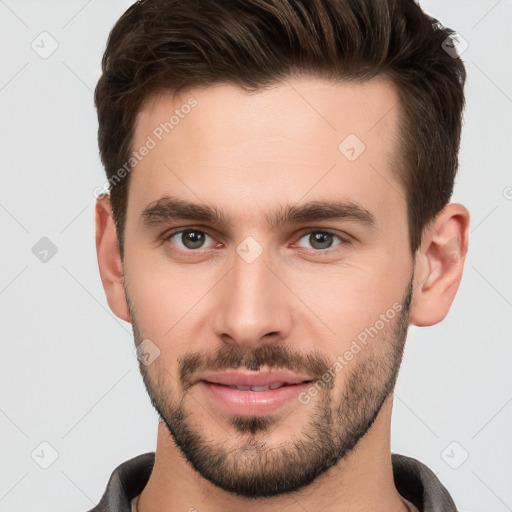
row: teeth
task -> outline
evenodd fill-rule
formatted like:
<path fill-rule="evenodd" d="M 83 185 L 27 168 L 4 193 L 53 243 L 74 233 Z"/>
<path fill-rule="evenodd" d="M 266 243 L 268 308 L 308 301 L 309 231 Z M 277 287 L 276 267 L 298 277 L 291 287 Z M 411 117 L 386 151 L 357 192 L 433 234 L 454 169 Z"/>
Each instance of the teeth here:
<path fill-rule="evenodd" d="M 275 382 L 266 385 L 256 386 L 230 386 L 231 388 L 236 389 L 242 391 L 249 391 L 247 390 L 256 391 L 263 391 L 271 389 L 276 389 L 280 387 L 285 383 L 281 382 Z"/>
<path fill-rule="evenodd" d="M 259 386 L 252 386 L 250 387 L 252 391 L 261 391 L 270 389 L 268 383 L 267 385 Z"/>

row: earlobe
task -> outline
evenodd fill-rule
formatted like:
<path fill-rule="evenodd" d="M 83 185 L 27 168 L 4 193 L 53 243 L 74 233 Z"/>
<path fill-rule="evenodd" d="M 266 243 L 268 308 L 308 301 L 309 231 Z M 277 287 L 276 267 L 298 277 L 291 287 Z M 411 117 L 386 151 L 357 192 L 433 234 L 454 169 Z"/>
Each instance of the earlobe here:
<path fill-rule="evenodd" d="M 108 195 L 103 195 L 97 198 L 95 210 L 96 242 L 97 257 L 101 279 L 109 306 L 116 316 L 130 323 L 131 319 L 125 293 L 123 269 L 118 243 L 116 231 L 111 208 L 110 199 Z"/>
<path fill-rule="evenodd" d="M 410 319 L 411 324 L 419 326 L 427 326 L 437 324 L 446 317 L 454 299 L 461 280 L 468 245 L 469 231 L 469 213 L 464 206 L 454 203 L 450 203 L 440 213 L 435 220 L 424 232 L 421 246 L 416 256 L 415 271 L 415 283 Z"/>

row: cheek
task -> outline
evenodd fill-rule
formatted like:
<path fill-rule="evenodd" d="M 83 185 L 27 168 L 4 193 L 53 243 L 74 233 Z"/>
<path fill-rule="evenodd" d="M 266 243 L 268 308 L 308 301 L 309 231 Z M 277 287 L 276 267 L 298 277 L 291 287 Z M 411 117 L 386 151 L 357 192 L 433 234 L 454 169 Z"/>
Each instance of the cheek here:
<path fill-rule="evenodd" d="M 383 315 L 393 316 L 398 303 L 402 300 L 409 277 L 404 270 L 393 269 L 394 264 L 382 260 L 383 265 L 378 268 L 374 265 L 342 267 L 330 267 L 321 272 L 297 275 L 295 281 L 297 285 L 293 289 L 307 307 L 305 314 L 311 319 L 315 327 L 325 334 L 326 340 L 333 340 L 325 347 L 333 358 L 348 347 L 353 339 L 366 329 L 374 325 Z M 393 280 L 388 276 L 394 276 Z"/>
<path fill-rule="evenodd" d="M 164 265 L 144 264 L 144 260 L 139 254 L 125 259 L 125 278 L 135 319 L 141 334 L 144 338 L 148 338 L 158 345 L 165 360 L 174 360 L 190 348 L 191 331 L 199 326 L 204 327 L 201 312 L 201 300 L 211 287 L 206 284 L 204 280 L 195 282 L 193 272 L 178 270 L 174 267 Z"/>
<path fill-rule="evenodd" d="M 187 315 L 195 311 L 195 306 L 208 289 L 207 285 L 198 279 L 194 279 L 198 274 L 188 265 L 180 265 L 173 263 L 171 258 L 165 251 L 164 247 L 156 234 L 151 235 L 137 228 L 137 222 L 128 208 L 125 236 L 125 248 L 124 271 L 126 285 L 134 311 L 135 317 L 144 336 L 164 341 L 172 336 L 179 326 L 188 319 Z"/>

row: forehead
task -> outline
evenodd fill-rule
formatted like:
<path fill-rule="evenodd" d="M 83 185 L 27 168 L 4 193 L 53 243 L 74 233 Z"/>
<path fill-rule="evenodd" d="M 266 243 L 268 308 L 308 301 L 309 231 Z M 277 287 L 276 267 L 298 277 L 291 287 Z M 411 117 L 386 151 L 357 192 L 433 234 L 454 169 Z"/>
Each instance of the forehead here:
<path fill-rule="evenodd" d="M 256 215 L 254 208 L 280 204 L 292 204 L 302 200 L 312 200 L 330 193 L 361 203 L 378 203 L 380 207 L 396 208 L 398 201 L 405 210 L 405 194 L 398 183 L 395 156 L 397 148 L 399 100 L 395 87 L 383 76 L 363 83 L 347 82 L 338 84 L 315 78 L 291 78 L 269 88 L 250 92 L 229 84 L 189 89 L 176 95 L 163 93 L 152 96 L 143 106 L 137 117 L 132 148 L 137 153 L 145 146 L 149 148 L 131 171 L 129 201 L 139 213 L 151 202 L 167 194 L 196 202 L 218 203 L 232 207 L 246 220 Z"/>

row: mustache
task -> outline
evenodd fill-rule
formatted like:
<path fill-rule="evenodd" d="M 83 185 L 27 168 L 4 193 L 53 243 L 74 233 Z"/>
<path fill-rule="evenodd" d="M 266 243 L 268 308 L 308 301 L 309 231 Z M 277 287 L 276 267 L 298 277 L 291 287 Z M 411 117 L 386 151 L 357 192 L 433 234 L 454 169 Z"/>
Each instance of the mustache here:
<path fill-rule="evenodd" d="M 280 344 L 268 344 L 251 350 L 233 345 L 225 345 L 216 351 L 208 351 L 204 353 L 187 353 L 178 360 L 180 382 L 185 393 L 192 385 L 192 377 L 196 372 L 219 371 L 244 368 L 251 371 L 259 371 L 261 367 L 272 369 L 286 370 L 297 373 L 305 373 L 315 380 L 321 379 L 328 371 L 330 367 L 328 359 L 318 351 L 314 351 L 307 354 L 303 354 L 288 346 Z"/>

